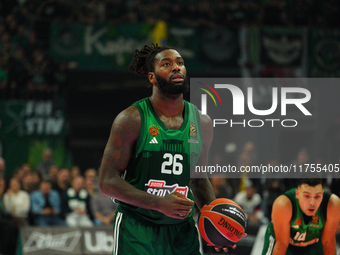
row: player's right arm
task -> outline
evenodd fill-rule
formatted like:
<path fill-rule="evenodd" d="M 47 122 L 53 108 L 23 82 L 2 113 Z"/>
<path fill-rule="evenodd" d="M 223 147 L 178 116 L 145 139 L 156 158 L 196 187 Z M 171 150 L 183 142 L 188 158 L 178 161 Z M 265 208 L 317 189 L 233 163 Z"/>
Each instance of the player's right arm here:
<path fill-rule="evenodd" d="M 290 234 L 290 222 L 292 215 L 292 205 L 290 199 L 284 195 L 280 195 L 274 202 L 272 212 L 272 219 L 275 235 L 276 243 L 275 243 L 272 255 L 285 255 L 289 244 Z"/>
<path fill-rule="evenodd" d="M 128 165 L 135 150 L 135 146 L 140 133 L 141 123 L 141 118 L 138 110 L 135 106 L 131 106 L 119 114 L 114 121 L 112 125 L 110 135 L 106 146 L 104 152 L 99 172 L 99 186 L 101 191 L 108 196 L 118 199 L 118 200 L 137 207 L 156 210 L 161 212 L 170 217 L 177 218 L 184 218 L 179 214 L 187 216 L 190 212 L 193 202 L 180 193 L 176 192 L 173 193 L 164 197 L 159 197 L 135 188 L 121 177 Z"/>

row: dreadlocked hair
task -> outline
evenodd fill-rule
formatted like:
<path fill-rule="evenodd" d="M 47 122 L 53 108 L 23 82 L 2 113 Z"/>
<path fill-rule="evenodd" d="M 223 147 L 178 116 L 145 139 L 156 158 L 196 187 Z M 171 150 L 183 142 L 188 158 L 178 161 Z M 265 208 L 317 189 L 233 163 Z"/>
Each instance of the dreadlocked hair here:
<path fill-rule="evenodd" d="M 142 76 L 147 76 L 149 72 L 153 72 L 154 70 L 154 63 L 155 57 L 158 53 L 168 49 L 174 49 L 173 47 L 167 46 L 160 46 L 156 43 L 151 45 L 152 46 L 146 45 L 140 50 L 137 49 L 135 50 L 133 59 L 128 68 L 130 72 L 135 73 Z"/>

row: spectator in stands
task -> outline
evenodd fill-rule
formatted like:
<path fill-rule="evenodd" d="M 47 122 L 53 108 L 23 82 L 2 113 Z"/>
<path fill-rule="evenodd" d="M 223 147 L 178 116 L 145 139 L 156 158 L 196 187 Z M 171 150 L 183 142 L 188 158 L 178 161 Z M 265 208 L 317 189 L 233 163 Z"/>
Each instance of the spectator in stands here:
<path fill-rule="evenodd" d="M 24 169 L 20 167 L 16 167 L 18 168 L 15 168 L 14 173 L 13 171 L 12 177 L 18 179 L 20 183 L 21 184 L 22 184 L 26 173 Z"/>
<path fill-rule="evenodd" d="M 52 182 L 52 189 L 57 191 L 59 193 L 60 197 L 62 197 L 64 192 L 70 187 L 70 173 L 69 169 L 65 168 L 62 168 L 58 171 L 57 180 L 56 182 Z"/>
<path fill-rule="evenodd" d="M 85 171 L 85 180 L 90 179 L 91 179 L 95 186 L 96 192 L 99 192 L 99 190 L 98 177 L 96 169 L 92 168 L 90 168 Z"/>
<path fill-rule="evenodd" d="M 3 200 L 3 196 L 5 192 L 6 188 L 5 178 L 4 180 L 4 178 L 0 176 L 0 219 L 2 218 L 4 214 L 7 214 Z"/>
<path fill-rule="evenodd" d="M 94 1 L 83 1 L 83 2 L 80 9 L 78 13 L 78 17 L 79 21 L 88 24 L 95 24 L 93 23 L 100 21 L 98 20 L 102 20 L 101 16 L 105 17 L 105 6 L 102 2 Z"/>
<path fill-rule="evenodd" d="M 6 95 L 7 97 L 8 89 L 8 72 L 6 67 L 5 66 L 5 62 L 4 57 L 0 55 L 0 85 L 1 99 L 5 99 Z"/>
<path fill-rule="evenodd" d="M 90 197 L 88 193 L 84 187 L 84 178 L 78 175 L 72 182 L 72 187 L 68 188 L 66 192 L 63 195 L 62 200 L 62 204 L 63 212 L 66 216 L 66 221 L 68 226 L 79 226 L 88 227 L 93 226 L 93 222 L 91 220 Z"/>
<path fill-rule="evenodd" d="M 226 179 L 224 175 L 223 177 L 223 174 L 215 173 L 211 175 L 210 180 L 211 183 L 213 187 L 216 198 L 232 198 L 233 196 L 233 191 L 232 187 L 228 184 Z"/>
<path fill-rule="evenodd" d="M 33 171 L 32 173 L 34 180 L 34 184 L 36 188 L 37 189 L 38 189 L 42 180 L 42 177 L 40 173 L 36 171 Z"/>
<path fill-rule="evenodd" d="M 327 27 L 335 28 L 340 26 L 339 16 L 340 14 L 340 5 L 339 1 L 333 0 L 327 0 L 323 2 L 321 9 L 319 12 L 322 13 L 322 17 L 323 25 Z"/>
<path fill-rule="evenodd" d="M 72 182 L 75 177 L 81 176 L 81 171 L 79 166 L 75 165 L 73 166 L 72 166 L 70 174 L 71 182 Z"/>
<path fill-rule="evenodd" d="M 5 194 L 3 199 L 6 210 L 13 218 L 13 223 L 18 227 L 20 227 L 28 225 L 28 223 L 27 219 L 30 208 L 30 199 L 29 195 L 26 191 L 20 190 L 21 186 L 20 182 L 17 178 L 12 178 L 9 184 L 9 188 Z"/>
<path fill-rule="evenodd" d="M 113 218 L 118 205 L 117 204 L 113 202 L 111 198 L 101 193 L 96 193 L 91 199 L 91 203 L 90 201 L 92 211 L 94 216 L 94 224 L 99 226 L 102 225 L 109 226 L 107 225 L 112 225 Z"/>
<path fill-rule="evenodd" d="M 32 63 L 33 63 L 33 54 L 35 51 L 40 49 L 40 46 L 37 40 L 36 36 L 36 32 L 34 30 L 30 30 L 28 36 L 28 40 L 26 44 L 23 47 L 24 50 L 29 62 Z"/>
<path fill-rule="evenodd" d="M 53 80 L 56 90 L 62 98 L 68 97 L 67 96 L 67 90 L 69 78 L 69 70 L 68 65 L 66 61 L 62 61 L 59 63 L 57 63 L 57 67 L 55 71 L 53 73 Z"/>
<path fill-rule="evenodd" d="M 4 158 L 0 157 L 0 178 L 3 177 L 1 178 L 5 178 L 6 163 Z"/>
<path fill-rule="evenodd" d="M 36 171 L 40 173 L 43 179 L 48 179 L 49 177 L 49 168 L 56 163 L 53 162 L 53 152 L 51 149 L 47 148 L 45 148 L 42 153 L 42 161 L 38 163 L 35 169 Z"/>
<path fill-rule="evenodd" d="M 84 186 L 88 193 L 90 197 L 90 200 L 97 192 L 98 194 L 98 190 L 93 180 L 94 179 L 89 178 L 85 178 L 84 181 Z"/>
<path fill-rule="evenodd" d="M 274 0 L 272 1 L 267 1 L 264 5 L 264 12 L 263 23 L 264 25 L 277 26 L 290 26 L 290 24 L 288 18 L 287 10 L 285 1 L 283 0 Z"/>
<path fill-rule="evenodd" d="M 32 54 L 33 60 L 33 64 L 31 72 L 31 78 L 28 83 L 28 89 L 35 93 L 36 97 L 36 99 L 41 99 L 41 98 L 45 99 L 45 94 L 47 90 L 48 86 L 47 77 L 47 64 L 45 60 L 46 58 L 45 54 L 39 49 L 35 49 Z M 43 175 L 44 179 L 47 176 Z"/>
<path fill-rule="evenodd" d="M 57 165 L 51 165 L 49 169 L 49 176 L 48 181 L 49 179 L 52 183 L 57 182 L 57 179 L 59 168 Z"/>
<path fill-rule="evenodd" d="M 20 170 L 23 172 L 21 173 L 22 177 L 21 177 L 22 179 L 20 180 L 22 183 L 25 177 L 28 173 L 31 173 L 31 169 L 32 171 L 30 164 L 28 163 L 24 163 L 20 166 Z"/>
<path fill-rule="evenodd" d="M 67 10 L 66 9 L 62 3 L 62 1 L 52 0 L 48 0 L 46 1 L 42 1 L 37 11 L 38 14 L 41 19 L 46 21 L 48 20 L 52 21 L 53 20 L 59 20 Z"/>
<path fill-rule="evenodd" d="M 40 189 L 33 192 L 30 197 L 31 199 L 31 211 L 34 224 L 38 226 L 59 225 L 66 225 L 65 221 L 62 220 L 60 216 L 61 208 L 61 200 L 59 195 L 57 191 L 51 189 L 52 185 L 50 181 L 46 180 L 43 180 L 40 185 Z"/>
<path fill-rule="evenodd" d="M 113 1 L 108 1 L 104 4 L 106 4 L 106 11 L 105 13 L 106 21 L 112 24 L 116 24 L 121 23 L 125 21 L 127 21 L 127 16 L 129 12 L 128 10 L 128 6 L 122 1 L 118 0 L 111 0 Z M 137 11 L 135 12 L 135 16 L 138 16 L 138 13 L 136 13 Z M 138 1 L 134 1 L 133 4 L 134 4 Z M 134 12 L 132 10 L 131 13 L 133 13 Z"/>
<path fill-rule="evenodd" d="M 260 194 L 256 193 L 256 189 L 253 185 L 253 184 L 250 180 L 246 180 L 245 185 L 246 189 L 237 193 L 234 199 L 234 201 L 240 205 L 243 209 L 245 213 L 247 216 L 247 224 L 250 225 L 258 225 L 262 223 L 263 222 L 260 221 L 265 220 L 263 214 L 261 207 L 261 202 L 262 200 Z"/>
<path fill-rule="evenodd" d="M 6 185 L 5 180 L 4 178 L 0 176 L 0 213 L 3 212 L 4 208 L 5 210 L 2 199 L 4 192 L 5 194 Z"/>
<path fill-rule="evenodd" d="M 29 78 L 29 71 L 31 68 L 31 64 L 29 63 L 28 62 L 24 52 L 22 48 L 18 47 L 14 53 L 8 60 L 8 69 L 9 81 L 9 85 L 13 91 L 11 95 L 10 95 L 12 99 L 22 99 L 26 98 L 26 94 L 27 86 Z"/>
<path fill-rule="evenodd" d="M 298 166 L 300 166 L 304 169 L 306 168 L 308 163 L 311 163 L 310 160 L 309 154 L 306 148 L 302 148 L 297 152 L 296 157 L 294 160 L 292 160 L 291 164 Z M 297 186 L 297 184 L 298 180 L 296 179 L 290 180 L 292 179 L 284 179 L 284 181 L 285 189 L 288 190 Z"/>
<path fill-rule="evenodd" d="M 16 20 L 14 15 L 12 14 L 8 14 L 5 20 L 5 21 L 8 33 L 9 33 L 11 38 L 12 38 L 16 35 L 18 27 L 17 20 Z"/>
<path fill-rule="evenodd" d="M 23 190 L 30 194 L 34 191 L 38 189 L 38 187 L 35 182 L 33 174 L 30 172 L 24 176 L 22 184 L 22 190 Z"/>
<path fill-rule="evenodd" d="M 5 192 L 6 186 L 4 177 L 0 177 L 0 254 L 16 254 L 15 250 L 16 250 L 17 241 L 18 233 L 18 229 L 12 222 L 10 216 L 7 212 L 3 201 L 3 195 Z"/>
<path fill-rule="evenodd" d="M 16 47 L 22 48 L 27 42 L 28 41 L 27 30 L 26 26 L 24 24 L 20 24 L 17 29 L 15 34 L 12 37 L 12 43 L 16 45 Z"/>

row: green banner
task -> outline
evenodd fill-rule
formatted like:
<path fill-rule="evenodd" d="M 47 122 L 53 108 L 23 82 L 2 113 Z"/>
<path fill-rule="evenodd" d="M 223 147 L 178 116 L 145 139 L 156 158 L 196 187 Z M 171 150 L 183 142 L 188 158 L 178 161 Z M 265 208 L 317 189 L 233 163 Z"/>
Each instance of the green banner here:
<path fill-rule="evenodd" d="M 340 29 L 311 29 L 310 34 L 309 46 L 310 52 L 310 60 L 309 77 L 340 77 Z"/>
<path fill-rule="evenodd" d="M 254 27 L 249 29 L 250 37 L 250 42 L 249 46 L 250 58 L 253 64 L 259 64 L 278 67 L 293 67 L 302 66 L 303 61 L 304 49 L 303 45 L 304 45 L 306 30 L 301 28 L 272 27 L 264 27 L 262 28 Z"/>
<path fill-rule="evenodd" d="M 162 25 L 154 26 L 147 23 L 127 24 L 114 25 L 105 23 L 89 25 L 77 23 L 59 23 L 52 25 L 50 40 L 50 52 L 53 59 L 58 60 L 62 60 L 73 61 L 75 68 L 82 70 L 121 71 L 128 71 L 128 66 L 132 59 L 135 49 L 140 49 L 146 44 L 150 44 L 154 42 L 161 42 L 175 47 L 183 57 L 188 71 L 197 73 L 223 71 L 225 72 L 225 68 L 231 66 L 238 67 L 237 61 L 239 54 L 238 31 L 226 28 L 200 29 L 178 25 L 166 25 L 165 22 L 158 22 Z"/>
<path fill-rule="evenodd" d="M 75 23 L 57 23 L 52 26 L 50 49 L 51 56 L 55 59 L 62 59 L 75 62 L 78 69 L 105 70 L 127 70 L 127 66 L 131 61 L 135 49 L 142 47 L 150 41 L 149 36 L 153 28 L 148 24 L 122 24 L 120 25 L 102 24 L 87 25 Z"/>
<path fill-rule="evenodd" d="M 41 159 L 42 152 L 44 148 L 51 148 L 54 152 L 53 161 L 60 166 L 66 165 L 65 137 L 66 139 L 65 118 L 64 109 L 55 108 L 52 101 L 27 101 L 9 100 L 7 101 L 0 101 L 0 143 L 1 145 L 0 156 L 6 160 L 6 170 L 7 174 L 11 175 L 15 169 L 21 166 L 21 164 L 28 162 L 33 168 Z"/>

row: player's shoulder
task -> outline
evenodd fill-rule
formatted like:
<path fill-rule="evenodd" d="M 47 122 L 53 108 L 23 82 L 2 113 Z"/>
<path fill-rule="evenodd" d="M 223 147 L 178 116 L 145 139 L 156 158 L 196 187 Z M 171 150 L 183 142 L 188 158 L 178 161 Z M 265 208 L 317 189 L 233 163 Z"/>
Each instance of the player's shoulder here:
<path fill-rule="evenodd" d="M 331 213 L 335 213 L 340 214 L 339 211 L 340 213 L 340 199 L 337 195 L 333 194 L 332 194 L 329 199 L 327 209 L 327 211 Z"/>
<path fill-rule="evenodd" d="M 141 125 L 141 116 L 137 107 L 132 105 L 122 111 L 118 114 L 113 122 L 112 129 L 114 131 L 120 133 L 130 133 L 132 137 L 132 134 L 139 134 Z"/>
<path fill-rule="evenodd" d="M 291 211 L 292 207 L 292 203 L 290 199 L 285 195 L 280 195 L 279 198 L 278 196 L 274 202 L 273 207 L 280 209 L 290 209 Z"/>
<path fill-rule="evenodd" d="M 198 110 L 200 118 L 201 124 L 202 125 L 206 126 L 207 127 L 212 127 L 212 120 L 209 115 L 205 114 L 201 114 L 203 113 L 199 110 Z"/>
<path fill-rule="evenodd" d="M 293 213 L 293 206 L 291 200 L 285 195 L 279 195 L 281 196 L 277 197 L 273 204 L 272 217 L 273 222 L 275 221 L 277 224 L 277 221 L 287 222 L 290 221 Z"/>
<path fill-rule="evenodd" d="M 141 116 L 139 111 L 137 107 L 133 105 L 130 106 L 120 112 L 117 116 L 115 120 L 115 121 L 117 120 L 119 122 L 132 122 L 139 121 L 141 120 Z"/>

